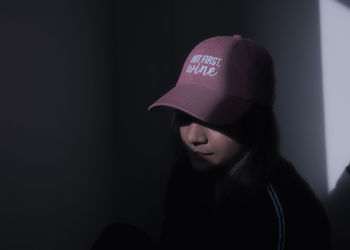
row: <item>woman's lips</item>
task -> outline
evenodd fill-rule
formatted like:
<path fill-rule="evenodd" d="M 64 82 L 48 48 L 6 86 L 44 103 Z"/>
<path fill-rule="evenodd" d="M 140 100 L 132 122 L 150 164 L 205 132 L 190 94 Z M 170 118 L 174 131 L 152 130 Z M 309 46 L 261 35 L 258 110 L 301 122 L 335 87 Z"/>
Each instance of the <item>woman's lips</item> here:
<path fill-rule="evenodd" d="M 214 154 L 214 153 L 203 152 L 199 151 L 194 151 L 190 149 L 187 150 L 190 156 L 195 159 L 203 160 L 207 157 Z"/>
<path fill-rule="evenodd" d="M 193 152 L 194 154 L 199 155 L 210 155 L 213 153 L 207 153 L 197 152 Z"/>
<path fill-rule="evenodd" d="M 201 152 L 191 151 L 191 153 L 193 156 L 198 158 L 199 157 L 204 157 L 212 155 L 214 153 L 205 153 Z"/>

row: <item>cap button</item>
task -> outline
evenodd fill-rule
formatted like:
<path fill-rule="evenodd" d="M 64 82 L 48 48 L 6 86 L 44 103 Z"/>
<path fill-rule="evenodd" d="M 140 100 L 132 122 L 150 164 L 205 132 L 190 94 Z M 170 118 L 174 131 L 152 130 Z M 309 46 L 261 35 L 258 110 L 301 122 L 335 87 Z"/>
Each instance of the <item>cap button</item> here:
<path fill-rule="evenodd" d="M 242 39 L 242 36 L 238 34 L 236 34 L 232 37 L 238 39 Z"/>

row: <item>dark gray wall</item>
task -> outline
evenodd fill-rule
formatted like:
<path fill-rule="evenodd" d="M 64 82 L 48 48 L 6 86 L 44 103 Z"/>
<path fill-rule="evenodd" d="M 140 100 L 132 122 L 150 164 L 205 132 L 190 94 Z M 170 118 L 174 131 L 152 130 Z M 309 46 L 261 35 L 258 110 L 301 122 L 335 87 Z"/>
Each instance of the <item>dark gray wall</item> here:
<path fill-rule="evenodd" d="M 37 1 L 32 2 L 4 1 L 0 3 L 0 133 L 0 249 L 89 249 L 99 232 L 108 224 L 120 221 L 135 224 L 155 237 L 159 235 L 165 187 L 172 159 L 169 120 L 167 112 L 148 113 L 146 108 L 162 94 L 174 85 L 188 52 L 200 41 L 210 36 L 237 33 L 258 40 L 270 50 L 275 60 L 278 84 L 276 110 L 281 130 L 282 152 L 308 181 L 319 196 L 324 197 L 326 190 L 326 170 L 324 155 L 323 112 L 320 63 L 318 7 L 317 1 L 230 1 L 144 1 L 136 2 L 67 0 L 63 1 Z"/>
<path fill-rule="evenodd" d="M 105 226 L 120 221 L 135 224 L 155 237 L 159 231 L 164 191 L 171 159 L 169 138 L 168 118 L 166 114 L 148 114 L 146 107 L 171 85 L 172 65 L 172 37 L 170 7 L 160 3 L 104 1 L 85 1 L 81 0 L 53 1 L 1 1 L 0 6 L 0 115 L 0 203 L 0 249 L 89 249 Z M 168 86 L 161 84 L 168 82 Z"/>
<path fill-rule="evenodd" d="M 97 233 L 101 230 L 98 226 L 106 222 L 114 212 L 109 205 L 110 200 L 115 198 L 109 192 L 109 174 L 112 162 L 108 151 L 110 127 L 109 122 L 112 79 L 109 55 L 110 41 L 106 39 L 109 35 L 111 13 L 107 1 L 46 1 L 1 1 L 0 6 L 0 195 L 0 249 L 88 249 Z"/>

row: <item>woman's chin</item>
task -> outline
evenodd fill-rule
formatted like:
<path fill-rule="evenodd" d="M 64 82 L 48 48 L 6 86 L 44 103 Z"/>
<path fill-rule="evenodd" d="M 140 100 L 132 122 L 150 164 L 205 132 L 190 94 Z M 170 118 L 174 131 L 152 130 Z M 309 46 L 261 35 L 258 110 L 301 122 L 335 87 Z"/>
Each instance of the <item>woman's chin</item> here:
<path fill-rule="evenodd" d="M 215 167 L 214 165 L 209 162 L 205 160 L 203 160 L 191 159 L 190 161 L 192 166 L 194 170 L 202 172 L 212 171 Z"/>

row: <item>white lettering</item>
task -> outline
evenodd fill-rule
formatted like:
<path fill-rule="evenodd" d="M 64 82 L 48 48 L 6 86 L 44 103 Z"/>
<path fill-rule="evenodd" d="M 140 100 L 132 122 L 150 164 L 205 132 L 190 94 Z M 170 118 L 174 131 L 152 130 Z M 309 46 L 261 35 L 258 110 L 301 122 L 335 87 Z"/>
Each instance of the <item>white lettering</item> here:
<path fill-rule="evenodd" d="M 199 63 L 199 61 L 201 57 L 201 55 L 194 55 L 190 62 L 193 63 Z"/>
<path fill-rule="evenodd" d="M 204 76 L 208 76 L 212 77 L 218 74 L 218 68 L 220 68 L 223 60 L 222 58 L 206 55 L 194 55 L 191 60 L 186 70 L 186 73 L 192 74 L 191 73 L 198 75 L 196 74 L 201 74 Z M 211 67 L 207 66 L 209 65 L 213 66 Z"/>
<path fill-rule="evenodd" d="M 208 75 L 212 77 L 216 75 L 218 72 L 214 72 L 216 71 L 215 67 L 211 67 L 208 72 Z"/>
<path fill-rule="evenodd" d="M 218 58 L 217 68 L 218 66 L 220 69 L 221 66 L 222 58 Z"/>
<path fill-rule="evenodd" d="M 202 58 L 201 63 L 205 63 L 205 65 L 208 57 L 208 55 L 204 55 Z"/>
<path fill-rule="evenodd" d="M 200 65 L 201 64 L 196 65 L 192 65 L 190 63 L 186 71 L 188 73 L 192 73 L 194 71 L 195 74 L 198 74 L 195 72 L 197 72 Z"/>
<path fill-rule="evenodd" d="M 204 77 L 206 74 L 207 66 L 203 65 L 202 65 L 200 69 L 201 70 L 196 71 L 195 74 L 202 73 Z"/>

